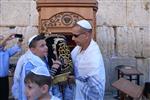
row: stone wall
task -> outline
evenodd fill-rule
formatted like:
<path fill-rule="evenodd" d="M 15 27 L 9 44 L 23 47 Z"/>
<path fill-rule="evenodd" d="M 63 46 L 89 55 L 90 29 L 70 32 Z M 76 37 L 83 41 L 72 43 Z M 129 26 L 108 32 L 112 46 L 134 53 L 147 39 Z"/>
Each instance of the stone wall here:
<path fill-rule="evenodd" d="M 104 58 L 105 64 L 107 81 L 106 86 L 106 90 L 108 91 L 112 91 L 111 83 L 117 80 L 117 74 L 115 70 L 115 66 L 122 64 L 136 66 L 140 71 L 144 73 L 144 74 L 141 79 L 141 84 L 142 84 L 146 81 L 150 81 L 150 1 L 148 0 L 97 0 L 98 2 L 98 6 L 97 17 L 96 22 L 97 20 L 97 28 L 96 39 L 101 49 Z M 22 33 L 24 36 L 24 40 L 23 44 L 24 50 L 22 53 L 17 55 L 11 59 L 11 63 L 16 63 L 19 56 L 24 53 L 27 49 L 27 47 L 26 43 L 29 37 L 33 35 L 34 34 L 38 34 L 38 13 L 36 9 L 36 0 L 0 0 L 0 34 L 9 35 L 12 29 L 16 29 L 18 33 Z M 10 46 L 16 42 L 16 40 L 12 41 L 8 46 Z"/>
<path fill-rule="evenodd" d="M 19 56 L 23 54 L 27 49 L 27 40 L 34 34 L 38 34 L 38 28 L 37 30 L 38 22 L 38 13 L 36 9 L 36 2 L 32 0 L 0 0 L 0 34 L 4 34 L 2 35 L 7 36 L 16 30 L 18 34 L 19 33 L 20 33 L 24 35 L 23 47 L 24 49 L 21 53 L 13 57 L 12 56 L 11 63 L 16 63 Z M 9 47 L 13 44 L 16 43 L 17 40 L 16 39 L 14 40 L 9 42 L 7 46 Z"/>
<path fill-rule="evenodd" d="M 117 72 L 115 69 L 116 66 L 121 64 L 134 66 L 141 71 L 144 75 L 140 78 L 140 82 L 142 86 L 143 85 L 145 81 L 150 81 L 150 66 L 149 62 L 150 56 L 150 1 L 148 0 L 98 0 L 98 6 L 99 8 L 97 14 L 97 41 L 102 51 L 105 62 L 106 73 L 107 77 L 107 82 L 106 87 L 107 91 L 111 91 L 112 90 L 111 83 L 117 80 Z"/>

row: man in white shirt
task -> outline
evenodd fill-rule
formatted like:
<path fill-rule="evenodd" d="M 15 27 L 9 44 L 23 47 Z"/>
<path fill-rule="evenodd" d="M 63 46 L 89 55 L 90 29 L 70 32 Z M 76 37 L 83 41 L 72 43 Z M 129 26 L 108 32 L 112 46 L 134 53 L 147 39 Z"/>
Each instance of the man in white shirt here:
<path fill-rule="evenodd" d="M 73 50 L 71 53 L 74 66 L 75 74 L 76 89 L 75 92 L 75 100 L 103 100 L 104 93 L 105 89 L 105 71 L 104 64 L 101 52 L 97 44 L 92 38 L 92 27 L 89 21 L 85 20 L 81 20 L 77 22 L 73 28 L 73 32 L 72 33 L 73 35 L 72 40 L 74 40 L 75 41 L 77 45 Z"/>

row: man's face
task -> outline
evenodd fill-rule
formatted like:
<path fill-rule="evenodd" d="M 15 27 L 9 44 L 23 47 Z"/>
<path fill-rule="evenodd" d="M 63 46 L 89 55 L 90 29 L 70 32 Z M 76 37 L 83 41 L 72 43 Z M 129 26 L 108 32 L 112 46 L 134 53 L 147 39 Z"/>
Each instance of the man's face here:
<path fill-rule="evenodd" d="M 25 84 L 25 93 L 27 97 L 27 100 L 38 100 L 38 97 L 39 99 L 42 95 L 42 91 L 41 87 L 40 87 L 35 83 L 29 82 Z"/>
<path fill-rule="evenodd" d="M 42 58 L 46 56 L 47 56 L 48 52 L 48 48 L 46 44 L 45 40 L 40 40 L 36 42 L 35 47 L 32 47 L 31 49 L 34 54 Z"/>
<path fill-rule="evenodd" d="M 75 41 L 75 42 L 77 45 L 82 47 L 86 41 L 86 34 L 85 33 L 81 33 L 80 27 L 79 26 L 75 26 L 74 28 L 73 26 L 72 36 L 73 34 L 72 40 Z"/>

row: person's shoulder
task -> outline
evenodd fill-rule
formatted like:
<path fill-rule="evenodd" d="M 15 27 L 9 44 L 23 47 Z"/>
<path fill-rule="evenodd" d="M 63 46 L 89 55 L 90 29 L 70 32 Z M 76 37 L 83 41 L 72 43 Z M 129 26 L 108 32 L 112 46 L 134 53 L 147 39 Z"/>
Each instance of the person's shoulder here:
<path fill-rule="evenodd" d="M 99 47 L 96 41 L 92 39 L 88 47 L 88 49 L 98 49 Z"/>
<path fill-rule="evenodd" d="M 79 46 L 75 46 L 73 50 L 72 51 L 72 52 L 76 52 L 81 48 Z"/>
<path fill-rule="evenodd" d="M 90 44 L 93 45 L 98 45 L 96 41 L 92 39 Z"/>

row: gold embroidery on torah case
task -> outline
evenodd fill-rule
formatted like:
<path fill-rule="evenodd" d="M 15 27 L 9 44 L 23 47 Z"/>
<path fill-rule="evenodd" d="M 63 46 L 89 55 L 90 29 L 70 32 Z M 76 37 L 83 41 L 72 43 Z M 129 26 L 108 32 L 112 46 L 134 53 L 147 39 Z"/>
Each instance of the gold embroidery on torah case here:
<path fill-rule="evenodd" d="M 71 56 L 70 50 L 67 44 L 67 42 L 65 36 L 60 34 L 49 34 L 51 35 L 47 36 L 46 41 L 48 48 L 48 62 L 50 69 L 51 74 L 53 77 L 53 84 L 55 84 L 63 82 L 67 82 L 67 77 L 69 74 L 73 74 L 73 66 Z M 57 69 L 52 69 L 51 67 L 53 64 L 52 59 L 57 60 L 58 60 L 63 64 Z"/>

